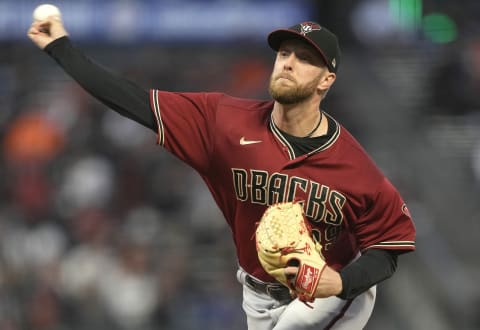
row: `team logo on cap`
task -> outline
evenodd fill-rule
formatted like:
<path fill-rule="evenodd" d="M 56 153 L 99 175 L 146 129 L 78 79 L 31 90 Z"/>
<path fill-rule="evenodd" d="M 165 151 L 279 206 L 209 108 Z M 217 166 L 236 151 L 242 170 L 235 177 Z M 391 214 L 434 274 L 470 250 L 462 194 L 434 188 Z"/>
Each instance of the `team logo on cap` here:
<path fill-rule="evenodd" d="M 302 31 L 300 31 L 302 35 L 307 35 L 305 34 L 310 33 L 316 30 L 321 30 L 322 27 L 318 24 L 311 22 L 305 22 L 300 24 L 301 30 Z"/>

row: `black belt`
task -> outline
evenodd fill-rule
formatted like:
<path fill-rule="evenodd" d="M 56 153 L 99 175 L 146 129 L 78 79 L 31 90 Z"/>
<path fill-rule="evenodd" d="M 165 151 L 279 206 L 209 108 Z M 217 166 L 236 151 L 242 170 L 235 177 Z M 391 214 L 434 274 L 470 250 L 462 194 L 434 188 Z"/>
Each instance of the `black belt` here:
<path fill-rule="evenodd" d="M 260 292 L 268 295 L 272 298 L 278 301 L 289 301 L 293 300 L 292 296 L 291 296 L 289 288 L 288 288 L 281 284 L 277 283 L 268 283 L 260 281 L 251 276 L 247 274 L 246 277 L 246 283 L 253 289 Z"/>

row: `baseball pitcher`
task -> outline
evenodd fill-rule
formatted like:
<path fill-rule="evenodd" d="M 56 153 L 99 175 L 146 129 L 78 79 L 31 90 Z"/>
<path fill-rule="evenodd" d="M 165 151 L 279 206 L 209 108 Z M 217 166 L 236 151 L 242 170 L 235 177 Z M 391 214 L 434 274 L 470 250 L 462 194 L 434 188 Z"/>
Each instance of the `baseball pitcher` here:
<path fill-rule="evenodd" d="M 335 118 L 321 107 L 322 101 L 334 83 L 341 61 L 337 36 L 316 22 L 306 22 L 271 32 L 267 37 L 268 44 L 276 53 L 269 85 L 271 99 L 262 101 L 237 98 L 221 93 L 176 93 L 154 89 L 146 90 L 102 68 L 77 49 L 59 17 L 49 17 L 44 20 L 33 22 L 28 34 L 31 40 L 55 61 L 88 92 L 112 109 L 156 132 L 158 136 L 157 143 L 197 171 L 208 187 L 231 230 L 238 259 L 237 278 L 243 286 L 243 305 L 249 329 L 259 330 L 346 329 L 363 329 L 373 310 L 376 294 L 376 284 L 392 276 L 396 269 L 399 254 L 415 250 L 415 228 L 404 201 L 397 190 L 378 168 L 359 143 Z"/>

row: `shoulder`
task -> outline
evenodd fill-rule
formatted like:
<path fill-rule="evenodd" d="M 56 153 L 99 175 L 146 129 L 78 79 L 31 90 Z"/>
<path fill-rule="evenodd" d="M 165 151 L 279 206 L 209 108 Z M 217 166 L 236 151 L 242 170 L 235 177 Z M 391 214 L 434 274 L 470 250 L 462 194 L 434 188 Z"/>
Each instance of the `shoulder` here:
<path fill-rule="evenodd" d="M 337 125 L 339 125 L 341 133 L 339 137 L 339 141 L 341 142 L 341 147 L 351 152 L 361 154 L 366 156 L 369 157 L 367 152 L 365 149 L 355 136 L 353 136 L 349 130 L 339 123 L 337 121 Z"/>
<path fill-rule="evenodd" d="M 273 105 L 273 101 L 269 100 L 261 100 L 242 98 L 231 96 L 227 94 L 219 94 L 220 99 L 219 100 L 219 106 L 227 108 L 244 111 L 259 111 L 264 110 L 268 111 L 272 109 Z"/>
<path fill-rule="evenodd" d="M 270 110 L 273 106 L 273 101 L 269 100 L 259 100 L 235 97 L 222 92 L 178 92 L 164 91 L 152 89 L 150 92 L 152 100 L 156 100 L 159 102 L 164 102 L 184 100 L 199 105 L 203 104 L 212 107 L 222 108 L 222 110 L 230 110 L 253 111 Z"/>
<path fill-rule="evenodd" d="M 357 140 L 357 138 L 352 135 L 349 130 L 339 123 L 337 122 L 340 128 L 340 133 L 338 139 L 338 146 L 340 150 L 341 156 L 348 159 L 357 160 L 363 159 L 367 163 L 374 166 L 374 162 L 370 155 L 366 150 L 362 144 Z"/>
<path fill-rule="evenodd" d="M 358 181 L 366 180 L 371 183 L 372 181 L 380 183 L 384 177 L 383 173 L 371 156 L 358 140 L 352 135 L 348 129 L 336 121 L 340 132 L 333 149 L 335 156 L 335 161 L 343 165 L 344 169 L 350 169 L 356 177 Z"/>

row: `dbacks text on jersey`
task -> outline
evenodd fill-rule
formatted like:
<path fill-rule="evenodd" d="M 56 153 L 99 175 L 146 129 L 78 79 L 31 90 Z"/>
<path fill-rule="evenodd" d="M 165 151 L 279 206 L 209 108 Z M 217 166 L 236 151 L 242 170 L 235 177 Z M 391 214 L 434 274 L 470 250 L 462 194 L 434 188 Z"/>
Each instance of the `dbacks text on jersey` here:
<path fill-rule="evenodd" d="M 232 168 L 233 181 L 236 197 L 239 201 L 269 206 L 277 203 L 297 200 L 304 201 L 303 204 L 305 214 L 313 224 L 323 221 L 328 225 L 339 226 L 343 221 L 343 214 L 342 209 L 346 201 L 346 197 L 339 192 L 317 182 L 303 178 L 280 173 L 270 173 L 266 171 L 249 169 Z"/>

